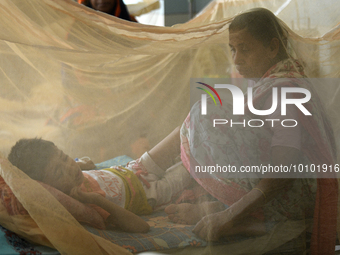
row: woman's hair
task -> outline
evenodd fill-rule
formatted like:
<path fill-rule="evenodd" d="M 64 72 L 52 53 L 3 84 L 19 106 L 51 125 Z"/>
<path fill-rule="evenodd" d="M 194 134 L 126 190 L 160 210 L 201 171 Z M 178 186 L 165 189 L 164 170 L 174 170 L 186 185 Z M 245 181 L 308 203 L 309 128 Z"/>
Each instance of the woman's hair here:
<path fill-rule="evenodd" d="M 270 10 L 263 8 L 255 8 L 247 11 L 236 16 L 232 21 L 229 26 L 229 31 L 237 31 L 245 29 L 256 39 L 262 42 L 264 46 L 268 47 L 274 37 L 279 40 L 280 46 L 279 52 L 280 58 L 287 58 L 287 39 L 286 32 L 283 27 L 279 23 L 278 19 Z"/>
<path fill-rule="evenodd" d="M 120 11 L 117 13 L 119 13 L 117 17 L 125 20 L 132 21 L 130 15 L 126 6 L 122 0 L 116 0 L 116 2 L 115 6 L 111 12 L 107 14 L 109 14 L 115 16 L 115 12 L 118 4 Z M 92 5 L 90 0 L 78 0 L 78 3 L 80 3 L 92 9 L 94 9 Z"/>
<path fill-rule="evenodd" d="M 93 9 L 93 7 L 90 1 L 91 0 L 85 0 L 81 2 L 83 3 L 82 4 Z"/>
<path fill-rule="evenodd" d="M 40 181 L 44 179 L 45 175 L 44 171 L 51 157 L 55 151 L 55 146 L 53 142 L 48 141 L 38 138 L 31 139 L 22 139 L 17 142 L 11 149 L 8 159 L 12 164 L 24 172 L 33 179 Z"/>

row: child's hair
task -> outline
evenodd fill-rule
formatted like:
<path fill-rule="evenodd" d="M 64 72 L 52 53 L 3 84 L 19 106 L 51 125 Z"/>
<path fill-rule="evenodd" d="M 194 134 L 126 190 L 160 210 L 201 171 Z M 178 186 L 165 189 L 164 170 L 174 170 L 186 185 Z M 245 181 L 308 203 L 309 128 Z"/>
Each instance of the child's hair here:
<path fill-rule="evenodd" d="M 49 161 L 55 150 L 55 146 L 53 142 L 47 141 L 40 138 L 33 138 L 31 139 L 21 139 L 12 147 L 10 152 L 8 156 L 8 160 L 15 166 L 24 172 L 33 179 L 40 181 L 44 179 L 45 175 L 44 171 Z"/>

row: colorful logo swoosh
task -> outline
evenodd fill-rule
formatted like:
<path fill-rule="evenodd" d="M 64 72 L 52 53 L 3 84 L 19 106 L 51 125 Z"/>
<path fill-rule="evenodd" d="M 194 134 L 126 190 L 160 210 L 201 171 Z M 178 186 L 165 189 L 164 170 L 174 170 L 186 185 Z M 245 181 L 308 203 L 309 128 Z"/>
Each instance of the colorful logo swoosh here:
<path fill-rule="evenodd" d="M 219 100 L 219 101 L 222 107 L 222 102 L 220 97 L 216 90 L 211 86 L 207 84 L 200 82 L 196 82 L 198 83 L 205 86 L 215 93 L 215 94 Z M 202 90 L 206 92 L 213 100 L 215 104 L 216 105 L 217 105 L 216 101 L 211 92 L 206 89 L 199 87 L 195 87 Z"/>

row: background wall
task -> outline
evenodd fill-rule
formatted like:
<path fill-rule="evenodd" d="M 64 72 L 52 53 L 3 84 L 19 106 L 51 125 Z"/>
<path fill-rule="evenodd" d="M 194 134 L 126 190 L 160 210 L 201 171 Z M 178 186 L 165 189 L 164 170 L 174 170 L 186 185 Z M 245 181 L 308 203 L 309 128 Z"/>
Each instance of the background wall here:
<path fill-rule="evenodd" d="M 171 26 L 175 24 L 182 23 L 186 22 L 203 9 L 211 0 L 164 0 L 164 18 L 165 26 Z"/>

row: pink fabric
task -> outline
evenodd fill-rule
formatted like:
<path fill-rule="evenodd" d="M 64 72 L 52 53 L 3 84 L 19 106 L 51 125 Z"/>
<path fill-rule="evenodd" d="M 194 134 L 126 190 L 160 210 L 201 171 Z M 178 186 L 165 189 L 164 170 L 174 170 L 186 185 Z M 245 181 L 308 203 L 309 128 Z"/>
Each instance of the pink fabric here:
<path fill-rule="evenodd" d="M 338 190 L 337 178 L 330 176 L 331 178 L 323 179 L 325 178 L 318 179 L 318 186 L 315 205 L 313 230 L 311 244 L 311 255 L 319 255 L 334 254 L 334 250 L 336 239 L 337 210 Z M 320 111 L 316 113 L 319 119 L 309 118 L 299 112 L 299 119 L 304 127 L 315 142 L 313 145 L 307 144 L 303 147 L 303 151 L 314 164 L 321 164 L 334 165 L 335 143 L 330 123 L 326 118 L 322 118 L 327 114 L 319 107 L 320 103 L 318 98 L 315 98 L 314 105 L 309 105 L 310 110 Z M 273 71 L 277 68 L 277 64 L 267 71 L 265 75 L 271 78 L 277 77 Z M 286 73 L 287 76 L 294 77 L 294 70 L 288 67 L 285 69 L 291 69 L 291 72 Z M 300 64 L 296 63 L 299 69 L 299 73 L 303 75 L 303 70 Z"/>
<path fill-rule="evenodd" d="M 281 125 L 276 125 L 280 122 L 275 122 L 276 124 L 272 126 L 271 122 L 266 122 L 267 126 L 272 130 L 273 134 L 271 142 L 271 147 L 276 146 L 283 146 L 295 148 L 301 151 L 301 124 L 296 125 L 298 126 L 286 128 Z M 271 114 L 265 117 L 268 119 L 279 119 L 281 123 L 282 119 L 295 119 L 295 120 L 299 118 L 297 108 L 293 105 L 287 105 L 287 109 L 286 116 L 281 116 L 281 107 L 280 92 L 278 96 L 279 97 L 277 109 Z M 268 97 L 262 109 L 269 109 L 272 104 L 272 98 Z"/>

